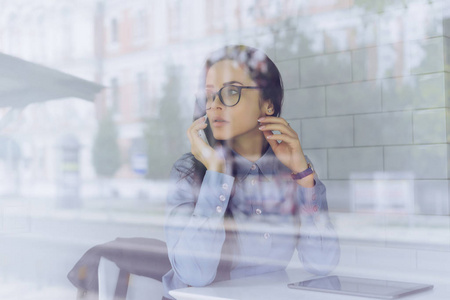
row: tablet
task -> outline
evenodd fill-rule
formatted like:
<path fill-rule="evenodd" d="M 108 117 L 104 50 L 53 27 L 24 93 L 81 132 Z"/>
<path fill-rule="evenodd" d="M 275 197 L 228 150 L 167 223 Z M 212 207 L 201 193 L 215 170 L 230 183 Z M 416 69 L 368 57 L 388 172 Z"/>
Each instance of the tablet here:
<path fill-rule="evenodd" d="M 413 283 L 383 280 L 361 278 L 342 276 L 327 276 L 325 277 L 317 278 L 299 282 L 287 284 L 289 288 L 324 292 L 376 298 L 387 299 L 393 299 L 432 289 L 433 285 Z"/>

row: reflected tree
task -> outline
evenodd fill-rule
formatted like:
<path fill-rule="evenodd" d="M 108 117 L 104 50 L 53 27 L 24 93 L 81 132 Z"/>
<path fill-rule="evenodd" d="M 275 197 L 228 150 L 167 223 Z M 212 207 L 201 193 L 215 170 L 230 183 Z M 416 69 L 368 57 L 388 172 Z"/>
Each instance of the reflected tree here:
<path fill-rule="evenodd" d="M 104 118 L 100 120 L 97 134 L 96 134 L 92 151 L 92 162 L 98 176 L 108 178 L 113 177 L 116 172 L 120 167 L 121 163 L 119 146 L 117 140 L 118 137 L 116 124 L 112 118 L 111 113 L 107 113 Z"/>
<path fill-rule="evenodd" d="M 146 141 L 148 162 L 148 169 L 147 178 L 154 179 L 167 179 L 173 164 L 186 150 L 186 140 L 185 131 L 187 119 L 182 115 L 181 96 L 181 91 L 182 87 L 180 67 L 173 65 L 166 66 L 166 80 L 162 88 L 162 95 L 159 100 L 158 111 L 157 117 L 148 119 L 144 131 L 144 137 Z"/>

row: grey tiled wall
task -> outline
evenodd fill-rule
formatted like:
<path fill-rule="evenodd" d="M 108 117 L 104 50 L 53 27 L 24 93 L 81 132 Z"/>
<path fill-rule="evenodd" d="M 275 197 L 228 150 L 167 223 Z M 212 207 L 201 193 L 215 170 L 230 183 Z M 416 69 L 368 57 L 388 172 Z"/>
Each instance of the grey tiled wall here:
<path fill-rule="evenodd" d="M 449 163 L 450 119 L 449 81 L 450 45 L 450 5 L 444 1 L 368 1 L 356 0 L 341 11 L 312 16 L 304 15 L 290 21 L 290 27 L 274 32 L 275 47 L 267 45 L 269 55 L 273 53 L 284 79 L 286 91 L 283 115 L 299 133 L 304 151 L 314 163 L 318 174 L 326 184 L 330 211 L 343 242 L 343 262 L 365 267 L 382 266 L 407 270 L 442 270 L 439 259 L 445 264 L 450 264 L 450 167 Z M 428 256 L 440 257 L 427 264 Z"/>
<path fill-rule="evenodd" d="M 338 211 L 351 212 L 350 199 L 341 195 L 349 194 L 350 181 L 370 178 L 375 171 L 385 173 L 393 180 L 402 179 L 405 173 L 413 177 L 414 213 L 419 214 L 448 215 L 449 197 L 449 166 L 448 162 L 449 122 L 448 88 L 447 59 L 449 55 L 448 20 L 447 5 L 442 1 L 413 1 L 409 2 L 391 1 L 354 1 L 354 5 L 333 14 L 298 17 L 291 27 L 276 32 L 274 36 L 276 61 L 284 78 L 286 92 L 283 116 L 291 122 L 295 120 L 300 122 L 298 128 L 305 153 L 315 160 L 316 167 L 320 174 L 340 194 L 330 195 L 330 206 Z M 439 196 L 427 201 L 430 194 Z M 428 188 L 427 183 L 432 185 L 433 189 Z"/>

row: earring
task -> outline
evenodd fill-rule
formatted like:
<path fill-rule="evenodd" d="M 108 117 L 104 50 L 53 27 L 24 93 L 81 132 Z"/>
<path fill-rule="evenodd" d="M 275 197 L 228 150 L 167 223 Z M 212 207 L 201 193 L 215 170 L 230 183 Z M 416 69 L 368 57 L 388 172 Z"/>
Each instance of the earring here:
<path fill-rule="evenodd" d="M 268 113 L 272 113 L 273 112 L 272 108 L 269 108 L 268 111 Z"/>

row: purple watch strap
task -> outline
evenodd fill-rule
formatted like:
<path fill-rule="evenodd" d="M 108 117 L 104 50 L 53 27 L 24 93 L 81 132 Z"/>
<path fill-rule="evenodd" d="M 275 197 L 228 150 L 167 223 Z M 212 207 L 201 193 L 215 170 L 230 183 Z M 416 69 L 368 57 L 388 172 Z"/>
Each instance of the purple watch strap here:
<path fill-rule="evenodd" d="M 313 173 L 314 171 L 311 166 L 312 165 L 308 164 L 308 168 L 305 170 L 301 172 L 295 174 L 291 174 L 292 179 L 294 180 L 298 180 L 303 178 Z"/>

